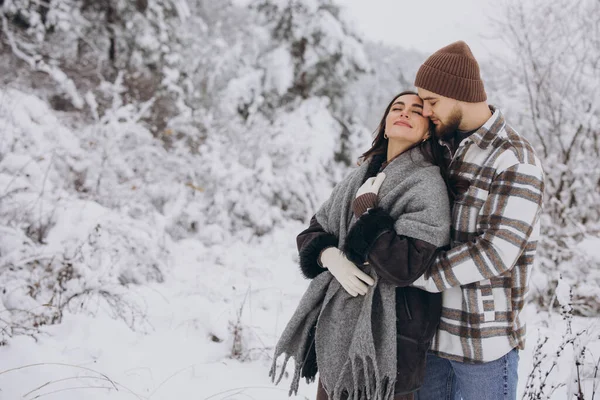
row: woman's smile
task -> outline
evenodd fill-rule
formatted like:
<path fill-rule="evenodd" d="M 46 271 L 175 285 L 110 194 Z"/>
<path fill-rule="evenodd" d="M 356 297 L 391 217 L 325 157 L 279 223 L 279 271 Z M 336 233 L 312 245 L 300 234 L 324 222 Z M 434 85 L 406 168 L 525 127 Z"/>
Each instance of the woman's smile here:
<path fill-rule="evenodd" d="M 412 128 L 412 127 L 407 121 L 401 120 L 399 120 L 395 122 L 394 125 L 406 126 L 410 128 Z"/>

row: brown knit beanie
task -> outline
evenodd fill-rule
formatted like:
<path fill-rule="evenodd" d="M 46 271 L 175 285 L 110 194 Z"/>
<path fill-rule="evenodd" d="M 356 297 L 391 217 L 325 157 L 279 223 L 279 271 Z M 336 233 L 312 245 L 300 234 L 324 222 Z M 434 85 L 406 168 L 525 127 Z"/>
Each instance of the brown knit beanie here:
<path fill-rule="evenodd" d="M 470 49 L 464 41 L 457 41 L 439 50 L 430 56 L 418 70 L 414 85 L 442 96 L 466 102 L 481 102 L 487 99 L 480 73 L 479 66 Z"/>

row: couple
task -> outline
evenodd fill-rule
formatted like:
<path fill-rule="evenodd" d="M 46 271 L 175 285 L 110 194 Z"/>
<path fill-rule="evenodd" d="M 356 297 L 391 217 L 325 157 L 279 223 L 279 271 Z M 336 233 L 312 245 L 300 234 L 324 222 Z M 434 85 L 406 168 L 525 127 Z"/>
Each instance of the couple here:
<path fill-rule="evenodd" d="M 296 391 L 301 376 L 312 382 L 319 372 L 317 400 L 361 399 L 477 400 L 516 399 L 519 351 L 524 348 L 525 324 L 520 317 L 538 239 L 544 180 L 541 164 L 530 144 L 506 123 L 500 110 L 488 105 L 478 64 L 466 43 L 459 41 L 437 51 L 419 68 L 415 82 L 418 92 L 404 92 L 395 97 L 386 109 L 371 148 L 363 154 L 361 165 L 339 184 L 312 219 L 309 227 L 297 236 L 301 270 L 312 281 L 278 343 L 271 373 L 275 380 L 277 355 L 286 354 L 297 362 L 290 393 Z"/>

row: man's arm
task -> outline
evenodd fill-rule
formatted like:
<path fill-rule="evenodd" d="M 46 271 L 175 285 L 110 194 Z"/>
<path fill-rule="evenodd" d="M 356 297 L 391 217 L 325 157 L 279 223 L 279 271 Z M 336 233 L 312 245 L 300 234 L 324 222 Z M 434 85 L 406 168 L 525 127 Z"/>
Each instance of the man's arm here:
<path fill-rule="evenodd" d="M 393 218 L 384 210 L 380 208 L 374 208 L 360 216 L 348 233 L 343 249 L 349 259 L 359 266 L 367 260 L 382 278 L 395 285 L 401 287 L 408 286 L 421 276 L 438 250 L 436 246 L 427 242 L 395 233 Z"/>
<path fill-rule="evenodd" d="M 541 212 L 544 187 L 543 171 L 539 166 L 527 164 L 517 164 L 505 170 L 494 179 L 487 199 L 483 207 L 483 214 L 478 222 L 478 226 L 481 232 L 472 242 L 464 243 L 438 255 L 429 270 L 415 281 L 412 285 L 430 292 L 439 292 L 454 287 L 469 284 L 501 275 L 513 268 L 529 241 Z"/>

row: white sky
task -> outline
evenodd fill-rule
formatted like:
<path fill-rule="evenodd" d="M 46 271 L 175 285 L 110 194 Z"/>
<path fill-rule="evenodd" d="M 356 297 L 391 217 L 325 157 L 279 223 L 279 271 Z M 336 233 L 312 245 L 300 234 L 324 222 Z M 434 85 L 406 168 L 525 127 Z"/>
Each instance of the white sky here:
<path fill-rule="evenodd" d="M 492 40 L 496 35 L 488 16 L 498 16 L 501 1 L 483 0 L 336 0 L 337 3 L 346 7 L 350 18 L 356 22 L 358 31 L 363 33 L 368 39 L 401 46 L 408 49 L 412 48 L 427 53 L 431 53 L 446 45 L 458 40 L 466 41 L 477 59 L 487 59 L 505 47 L 499 40 Z"/>

